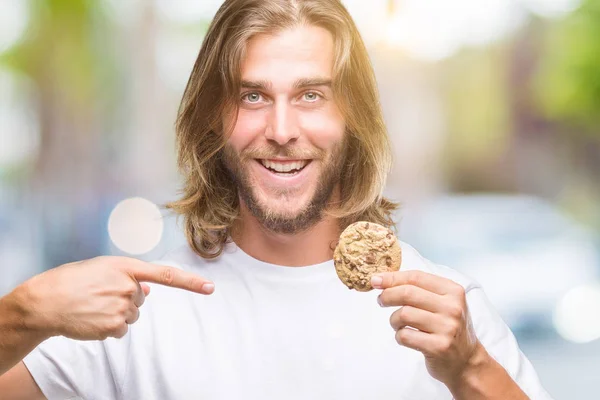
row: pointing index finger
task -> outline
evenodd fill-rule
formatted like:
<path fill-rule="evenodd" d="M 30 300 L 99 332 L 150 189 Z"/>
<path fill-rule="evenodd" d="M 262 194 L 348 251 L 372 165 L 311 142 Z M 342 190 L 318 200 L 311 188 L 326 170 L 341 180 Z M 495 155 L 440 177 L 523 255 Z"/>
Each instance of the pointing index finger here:
<path fill-rule="evenodd" d="M 214 290 L 214 284 L 210 281 L 198 275 L 187 272 L 174 267 L 147 263 L 144 263 L 133 266 L 128 266 L 127 271 L 139 282 L 149 282 L 202 294 L 211 294 Z"/>

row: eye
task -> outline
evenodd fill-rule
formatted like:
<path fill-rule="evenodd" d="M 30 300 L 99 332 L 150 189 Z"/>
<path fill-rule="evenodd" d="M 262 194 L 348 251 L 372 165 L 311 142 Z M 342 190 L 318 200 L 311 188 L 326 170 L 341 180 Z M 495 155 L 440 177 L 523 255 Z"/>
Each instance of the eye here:
<path fill-rule="evenodd" d="M 317 93 L 315 92 L 305 92 L 303 95 L 304 100 L 308 101 L 309 102 L 314 102 L 318 100 L 321 96 Z"/>
<path fill-rule="evenodd" d="M 256 103 L 260 101 L 262 97 L 261 97 L 260 93 L 256 92 L 251 92 L 242 96 L 242 100 L 247 102 L 250 103 Z"/>

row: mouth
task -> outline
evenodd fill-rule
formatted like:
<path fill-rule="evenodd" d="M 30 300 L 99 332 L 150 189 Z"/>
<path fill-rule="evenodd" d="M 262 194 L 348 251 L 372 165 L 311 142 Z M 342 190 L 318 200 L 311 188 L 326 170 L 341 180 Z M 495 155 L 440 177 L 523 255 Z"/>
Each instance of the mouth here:
<path fill-rule="evenodd" d="M 257 161 L 266 169 L 270 172 L 278 176 L 287 177 L 295 176 L 301 172 L 312 160 L 274 160 L 258 159 Z"/>

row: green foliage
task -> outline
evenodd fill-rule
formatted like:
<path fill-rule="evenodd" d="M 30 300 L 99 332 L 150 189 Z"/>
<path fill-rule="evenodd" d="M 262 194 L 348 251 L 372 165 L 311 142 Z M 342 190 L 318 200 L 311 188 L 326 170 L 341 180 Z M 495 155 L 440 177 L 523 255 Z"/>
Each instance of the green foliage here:
<path fill-rule="evenodd" d="M 109 65 L 105 56 L 106 51 L 96 39 L 98 32 L 107 32 L 106 19 L 100 2 L 93 0 L 31 0 L 29 4 L 29 28 L 24 38 L 13 48 L 1 55 L 0 62 L 29 76 L 41 87 L 51 86 L 60 92 L 69 101 L 75 103 L 88 101 L 95 94 L 97 78 Z"/>
<path fill-rule="evenodd" d="M 547 32 L 546 41 L 539 72 L 534 84 L 534 88 L 538 103 L 543 112 L 548 118 L 584 128 L 577 130 L 600 138 L 600 131 L 598 127 L 600 123 L 600 0 L 584 0 L 579 8 L 563 20 L 550 25 Z"/>
<path fill-rule="evenodd" d="M 462 162 L 484 162 L 499 156 L 508 145 L 511 129 L 511 120 L 506 66 L 507 50 L 501 43 L 482 49 L 465 49 L 444 64 L 443 94 L 447 110 L 446 115 L 449 133 L 447 152 L 451 157 Z"/>

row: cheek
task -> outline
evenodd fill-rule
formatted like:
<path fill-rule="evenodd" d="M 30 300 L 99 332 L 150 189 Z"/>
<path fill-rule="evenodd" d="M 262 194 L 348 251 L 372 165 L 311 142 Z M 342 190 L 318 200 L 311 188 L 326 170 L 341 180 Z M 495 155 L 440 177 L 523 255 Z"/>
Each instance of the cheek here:
<path fill-rule="evenodd" d="M 336 143 L 342 140 L 344 134 L 345 128 L 343 120 L 340 116 L 329 113 L 310 113 L 312 114 L 303 115 L 300 119 L 300 123 L 303 131 L 314 145 L 322 149 L 329 149 Z"/>
<path fill-rule="evenodd" d="M 236 124 L 229 139 L 229 142 L 238 152 L 247 147 L 260 136 L 264 135 L 266 127 L 266 119 L 264 114 L 256 111 L 250 112 L 247 110 L 240 109 Z"/>

